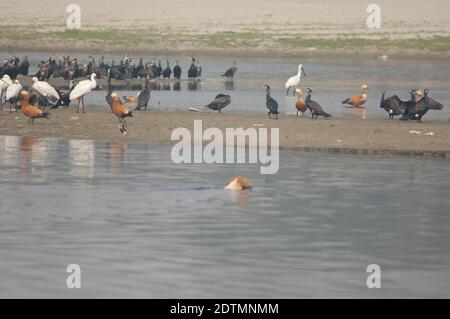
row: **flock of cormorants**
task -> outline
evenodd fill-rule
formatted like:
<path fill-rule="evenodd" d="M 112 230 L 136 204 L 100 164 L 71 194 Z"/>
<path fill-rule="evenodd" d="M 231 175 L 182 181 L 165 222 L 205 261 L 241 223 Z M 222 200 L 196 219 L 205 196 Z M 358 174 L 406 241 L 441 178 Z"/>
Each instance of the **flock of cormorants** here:
<path fill-rule="evenodd" d="M 81 108 L 84 113 L 84 96 L 97 87 L 96 78 L 106 78 L 108 84 L 106 100 L 114 114 L 114 104 L 129 116 L 133 113 L 124 105 L 117 93 L 112 91 L 111 80 L 124 80 L 138 78 L 145 78 L 145 87 L 135 96 L 123 96 L 123 102 L 136 104 L 135 110 L 146 110 L 150 99 L 151 83 L 160 78 L 168 79 L 173 77 L 178 80 L 182 77 L 182 70 L 177 60 L 172 70 L 167 59 L 165 69 L 161 64 L 161 60 L 144 63 L 142 57 L 138 62 L 127 54 L 117 65 L 114 60 L 110 64 L 105 63 L 103 55 L 98 61 L 93 56 L 89 56 L 87 63 L 79 65 L 77 58 L 69 57 L 57 57 L 53 55 L 46 61 L 39 63 L 37 72 L 33 76 L 33 85 L 27 94 L 23 94 L 22 86 L 16 78 L 19 74 L 28 76 L 30 66 L 27 57 L 20 60 L 14 53 L 0 65 L 0 108 L 4 101 L 10 103 L 10 111 L 17 108 L 17 102 L 25 97 L 28 109 L 32 106 L 56 108 L 60 106 L 67 108 L 72 100 L 78 100 L 77 113 Z M 419 123 L 428 110 L 441 110 L 444 106 L 430 97 L 428 89 L 415 89 L 410 91 L 411 97 L 409 101 L 402 101 L 396 94 L 387 98 L 383 92 L 379 106 L 389 114 L 389 119 L 402 114 L 400 120 L 415 120 Z M 312 99 L 313 90 L 308 87 L 306 99 L 302 98 L 302 90 L 298 87 L 302 75 L 307 75 L 301 63 L 298 67 L 298 73 L 288 79 L 285 85 L 287 95 L 292 87 L 297 98 L 295 106 L 298 115 L 310 110 L 312 120 L 321 116 L 326 118 L 331 116 L 320 104 Z M 231 96 L 220 93 L 204 107 L 219 112 L 231 103 Z M 362 107 L 368 99 L 366 93 L 369 87 L 364 83 L 360 88 L 360 94 L 347 98 L 341 102 L 356 107 Z M 278 119 L 278 103 L 271 95 L 271 89 L 269 85 L 263 85 L 266 92 L 266 105 L 268 117 Z M 187 72 L 188 79 L 200 79 L 202 72 L 202 67 L 198 59 L 192 57 L 190 66 Z M 68 90 L 62 91 L 52 87 L 47 81 L 52 77 L 60 77 L 71 82 Z M 236 61 L 233 65 L 222 74 L 228 81 L 232 81 L 237 70 Z M 77 83 L 76 81 L 88 77 L 90 78 Z M 122 126 L 121 131 L 126 132 L 126 128 Z M 118 116 L 121 122 L 125 118 Z M 190 108 L 195 111 L 201 110 Z"/>

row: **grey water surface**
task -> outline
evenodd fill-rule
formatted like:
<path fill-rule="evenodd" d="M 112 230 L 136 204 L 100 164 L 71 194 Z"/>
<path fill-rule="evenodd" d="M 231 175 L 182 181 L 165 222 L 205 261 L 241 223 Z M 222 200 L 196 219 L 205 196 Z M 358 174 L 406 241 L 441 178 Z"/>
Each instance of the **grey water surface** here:
<path fill-rule="evenodd" d="M 178 165 L 172 163 L 169 146 L 104 142 L 87 140 L 41 139 L 0 136 L 0 297 L 60 297 L 241 298 L 360 297 L 364 298 L 397 297 L 450 297 L 450 196 L 450 166 L 446 160 L 389 156 L 341 155 L 280 151 L 280 171 L 274 175 L 259 175 L 260 164 Z M 233 175 L 244 175 L 253 181 L 252 191 L 230 192 L 222 188 Z M 81 268 L 81 289 L 66 288 L 66 266 L 77 263 Z M 366 285 L 368 264 L 381 266 L 381 289 L 369 289 Z"/>

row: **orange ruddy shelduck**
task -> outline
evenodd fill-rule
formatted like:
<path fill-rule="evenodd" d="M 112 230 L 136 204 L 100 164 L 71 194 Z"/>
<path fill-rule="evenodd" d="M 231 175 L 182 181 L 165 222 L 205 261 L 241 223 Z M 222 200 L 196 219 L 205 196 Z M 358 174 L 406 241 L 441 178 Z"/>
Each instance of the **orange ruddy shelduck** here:
<path fill-rule="evenodd" d="M 366 92 L 368 88 L 369 87 L 365 84 L 363 84 L 360 89 L 360 95 L 351 97 L 346 99 L 347 100 L 342 101 L 342 104 L 347 104 L 351 105 L 355 107 L 359 107 L 363 105 L 367 100 L 367 97 Z"/>
<path fill-rule="evenodd" d="M 297 112 L 296 116 L 297 114 L 297 117 L 300 111 L 302 114 L 302 118 L 307 109 L 305 102 L 302 97 L 302 91 L 300 88 L 296 88 L 295 91 L 295 95 L 297 96 L 297 100 L 295 105 Z"/>
<path fill-rule="evenodd" d="M 225 189 L 230 190 L 242 190 L 251 189 L 252 187 L 252 185 L 250 181 L 246 178 L 241 176 L 236 176 L 238 177 L 234 177 L 231 181 L 225 188 Z"/>
<path fill-rule="evenodd" d="M 118 117 L 120 125 L 119 126 L 121 133 L 125 135 L 127 131 L 126 117 L 133 117 L 132 112 L 128 110 L 128 107 L 120 102 L 120 99 L 116 92 L 112 92 L 114 93 L 111 93 L 112 103 L 112 112 Z"/>
<path fill-rule="evenodd" d="M 19 93 L 23 98 L 23 100 L 21 106 L 21 110 L 23 114 L 29 118 L 29 123 L 33 123 L 35 118 L 47 118 L 48 120 L 50 113 L 48 112 L 44 112 L 38 108 L 34 106 L 29 104 L 29 100 L 30 96 L 28 91 L 23 90 Z"/>

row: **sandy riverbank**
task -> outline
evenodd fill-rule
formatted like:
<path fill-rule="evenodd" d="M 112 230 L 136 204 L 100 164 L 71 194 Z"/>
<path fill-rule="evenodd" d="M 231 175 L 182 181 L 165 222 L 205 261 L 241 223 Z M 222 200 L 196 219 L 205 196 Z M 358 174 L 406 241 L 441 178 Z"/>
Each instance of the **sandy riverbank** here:
<path fill-rule="evenodd" d="M 178 127 L 185 127 L 192 131 L 194 120 L 203 119 L 203 130 L 209 127 L 218 127 L 224 132 L 227 127 L 258 128 L 262 126 L 267 128 L 278 127 L 280 131 L 280 149 L 363 154 L 388 154 L 450 158 L 450 124 L 448 120 L 436 121 L 426 120 L 421 124 L 410 122 L 401 122 L 397 120 L 358 120 L 341 118 L 312 120 L 308 117 L 302 118 L 284 115 L 278 120 L 269 120 L 265 115 L 250 115 L 223 113 L 210 113 L 159 111 L 136 112 L 134 117 L 128 120 L 128 135 L 124 136 L 119 132 L 117 120 L 105 107 L 88 107 L 86 114 L 76 114 L 73 108 L 52 110 L 51 120 L 36 120 L 34 125 L 28 125 L 25 116 L 19 113 L 0 112 L 0 135 L 13 135 L 37 137 L 56 137 L 82 139 L 107 140 L 126 142 L 143 142 L 163 144 L 173 144 L 170 138 L 172 130 Z M 423 134 L 409 133 L 418 130 Z M 435 135 L 424 135 L 431 132 Z"/>
<path fill-rule="evenodd" d="M 0 24 L 0 51 L 80 52 L 93 54 L 124 53 L 158 55 L 201 55 L 247 57 L 353 57 L 374 58 L 385 54 L 394 58 L 450 58 L 450 18 L 447 13 L 450 6 L 447 0 L 430 0 L 426 4 L 418 0 L 409 1 L 403 0 L 396 1 L 382 0 L 377 1 L 381 9 L 382 24 L 380 29 L 369 29 L 366 24 L 368 2 L 356 0 L 337 1 L 327 0 L 306 2 L 293 0 L 267 1 L 260 0 L 238 1 L 201 0 L 189 1 L 175 0 L 164 2 L 159 1 L 131 0 L 127 2 L 100 0 L 95 2 L 80 0 L 76 2 L 81 7 L 81 30 L 67 30 L 66 21 L 68 14 L 65 9 L 73 1 L 45 0 L 39 1 L 19 0 L 1 4 L 2 20 Z"/>

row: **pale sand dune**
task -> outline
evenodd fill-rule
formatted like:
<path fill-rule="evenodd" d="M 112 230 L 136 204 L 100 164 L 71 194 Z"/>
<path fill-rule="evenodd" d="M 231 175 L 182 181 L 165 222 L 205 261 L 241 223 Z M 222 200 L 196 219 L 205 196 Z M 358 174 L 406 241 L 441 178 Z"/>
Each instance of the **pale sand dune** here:
<path fill-rule="evenodd" d="M 446 0 L 395 0 L 362 1 L 358 0 L 335 1 L 331 0 L 306 1 L 292 0 L 248 0 L 244 1 L 232 0 L 192 0 L 188 1 L 178 0 L 157 1 L 151 0 L 134 0 L 122 1 L 100 0 L 95 1 L 87 0 L 19 0 L 15 1 L 4 1 L 0 4 L 1 24 L 13 26 L 36 24 L 48 28 L 64 28 L 67 15 L 66 8 L 68 4 L 75 3 L 80 5 L 82 12 L 82 25 L 86 27 L 99 26 L 104 27 L 123 28 L 135 26 L 171 26 L 177 28 L 187 28 L 192 31 L 205 32 L 209 31 L 230 30 L 238 31 L 251 29 L 280 31 L 299 34 L 303 36 L 314 35 L 331 35 L 340 34 L 363 35 L 388 34 L 392 36 L 445 35 L 450 34 L 450 2 Z M 382 29 L 371 30 L 366 27 L 367 5 L 375 2 L 382 7 Z"/>

